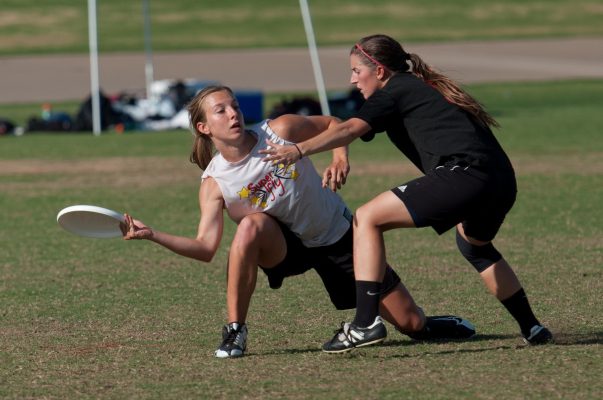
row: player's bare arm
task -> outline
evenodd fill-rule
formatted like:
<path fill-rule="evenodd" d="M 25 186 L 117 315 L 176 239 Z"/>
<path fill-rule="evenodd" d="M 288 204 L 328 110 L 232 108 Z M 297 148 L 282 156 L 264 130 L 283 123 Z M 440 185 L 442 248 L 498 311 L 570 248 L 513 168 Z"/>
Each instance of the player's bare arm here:
<path fill-rule="evenodd" d="M 213 178 L 203 180 L 199 190 L 199 200 L 201 215 L 196 238 L 191 238 L 174 235 L 148 227 L 143 223 L 128 216 L 126 221 L 129 231 L 124 239 L 146 239 L 155 242 L 180 255 L 206 262 L 210 262 L 218 249 L 223 231 L 223 208 L 224 204 L 221 191 Z"/>

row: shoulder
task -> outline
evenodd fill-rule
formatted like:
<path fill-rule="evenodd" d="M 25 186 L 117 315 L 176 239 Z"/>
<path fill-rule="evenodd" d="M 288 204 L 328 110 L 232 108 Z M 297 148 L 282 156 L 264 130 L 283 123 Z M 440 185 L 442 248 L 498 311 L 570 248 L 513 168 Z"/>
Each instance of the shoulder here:
<path fill-rule="evenodd" d="M 223 200 L 223 195 L 221 189 L 217 182 L 213 177 L 209 176 L 209 177 L 203 179 L 200 186 L 199 191 L 200 198 L 205 201 L 210 200 Z"/>
<path fill-rule="evenodd" d="M 285 114 L 269 122 L 269 126 L 274 134 L 285 141 L 295 143 L 304 141 L 326 130 L 331 126 L 339 124 L 341 122 L 338 118 L 330 116 L 316 115 L 309 116 L 294 114 Z"/>
<path fill-rule="evenodd" d="M 421 79 L 413 74 L 409 73 L 400 73 L 391 77 L 384 87 L 381 91 L 386 94 L 396 97 L 407 95 L 421 88 L 430 88 L 430 86 Z"/>
<path fill-rule="evenodd" d="M 212 158 L 207 166 L 203 171 L 201 178 L 204 179 L 213 175 L 216 171 L 217 165 L 221 164 L 220 163 L 220 159 L 222 159 L 220 153 L 216 153 Z"/>
<path fill-rule="evenodd" d="M 295 134 L 295 127 L 299 124 L 303 122 L 303 118 L 299 115 L 295 114 L 286 114 L 266 122 L 274 134 L 282 139 L 289 141 L 293 141 Z"/>
<path fill-rule="evenodd" d="M 417 96 L 422 97 L 428 92 L 432 91 L 432 88 L 420 78 L 410 73 L 400 73 L 391 77 L 382 89 L 376 91 L 373 95 L 369 97 L 365 103 L 369 103 L 371 108 L 382 109 L 389 109 L 399 104 L 413 103 Z"/>

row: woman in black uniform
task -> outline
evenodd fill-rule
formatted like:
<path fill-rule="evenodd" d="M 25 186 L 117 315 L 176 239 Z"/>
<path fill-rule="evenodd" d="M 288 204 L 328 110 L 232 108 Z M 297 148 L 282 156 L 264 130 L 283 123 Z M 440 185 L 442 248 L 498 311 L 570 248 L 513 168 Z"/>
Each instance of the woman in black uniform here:
<path fill-rule="evenodd" d="M 519 324 L 525 343 L 542 344 L 552 340 L 551 332 L 535 318 L 518 278 L 492 242 L 506 215 L 514 204 L 517 188 L 512 164 L 489 128 L 499 126 L 479 103 L 449 78 L 435 71 L 417 55 L 407 53 L 397 41 L 385 35 L 374 35 L 361 39 L 350 51 L 351 83 L 356 85 L 366 100 L 356 116 L 306 141 L 288 147 L 270 143 L 271 149 L 264 151 L 267 161 L 281 161 L 290 164 L 305 156 L 348 144 L 357 138 L 370 142 L 377 132 L 386 132 L 392 143 L 422 171 L 424 175 L 381 194 L 359 208 L 354 216 L 354 262 L 357 296 L 357 309 L 354 322 L 343 324 L 340 330 L 322 349 L 328 352 L 340 352 L 382 341 L 386 336 L 386 330 L 377 312 L 385 264 L 384 232 L 393 228 L 430 226 L 440 234 L 456 226 L 456 239 L 459 250 L 480 274 L 489 291 L 498 298 Z M 346 177 L 325 174 L 322 184 L 335 187 Z"/>

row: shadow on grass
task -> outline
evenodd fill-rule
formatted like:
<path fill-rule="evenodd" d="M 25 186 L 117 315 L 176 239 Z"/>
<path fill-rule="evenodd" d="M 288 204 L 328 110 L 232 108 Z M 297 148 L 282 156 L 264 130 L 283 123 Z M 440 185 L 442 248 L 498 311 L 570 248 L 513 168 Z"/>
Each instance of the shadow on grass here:
<path fill-rule="evenodd" d="M 399 340 L 388 340 L 379 346 L 386 347 L 407 347 L 430 344 L 465 343 L 486 342 L 496 340 L 506 340 L 517 338 L 517 344 L 507 345 L 497 345 L 488 347 L 434 351 L 425 351 L 418 354 L 404 354 L 389 356 L 387 357 L 395 357 L 408 358 L 421 357 L 425 355 L 440 355 L 464 353 L 476 353 L 492 351 L 510 350 L 527 347 L 531 347 L 520 343 L 520 335 L 510 334 L 480 334 L 468 339 L 454 339 L 431 341 Z M 560 332 L 554 334 L 554 342 L 548 345 L 552 346 L 587 345 L 598 344 L 603 344 L 603 332 L 581 333 L 564 333 Z M 247 356 L 289 355 L 298 354 L 323 353 L 321 349 L 317 347 L 299 349 L 291 348 L 259 353 L 248 353 Z M 361 348 L 354 350 L 354 352 L 364 350 Z"/>
<path fill-rule="evenodd" d="M 477 334 L 471 338 L 465 339 L 453 339 L 427 340 L 423 341 L 415 340 L 410 340 L 405 342 L 398 340 L 394 340 L 387 343 L 384 345 L 388 345 L 388 343 L 394 343 L 395 345 L 399 345 L 404 343 L 407 345 L 414 345 L 436 343 L 455 343 L 483 341 L 498 340 L 510 339 L 519 335 L 515 335 L 489 334 Z"/>
<path fill-rule="evenodd" d="M 554 345 L 566 346 L 573 345 L 584 345 L 599 344 L 603 344 L 603 332 L 577 333 L 553 332 L 554 338 Z"/>
<path fill-rule="evenodd" d="M 252 353 L 246 353 L 246 358 L 248 354 L 249 355 L 256 356 L 279 355 L 285 355 L 302 354 L 317 353 L 321 353 L 322 351 L 320 347 L 314 347 L 310 348 L 299 349 L 291 348 L 269 351 L 260 353 L 250 354 Z"/>
<path fill-rule="evenodd" d="M 482 341 L 500 339 L 508 339 L 516 335 L 477 335 L 469 339 L 453 339 L 433 341 L 417 341 L 409 339 L 407 340 L 389 340 L 379 346 L 388 347 L 406 347 L 424 344 L 433 344 L 456 343 Z M 246 356 L 286 355 L 312 353 L 319 353 L 323 351 L 318 347 L 311 347 L 313 348 L 295 349 L 293 348 L 276 350 L 254 354 L 252 353 L 247 353 Z M 451 353 L 458 352 L 460 351 L 447 351 Z M 497 349 L 503 348 L 505 347 L 497 347 Z"/>

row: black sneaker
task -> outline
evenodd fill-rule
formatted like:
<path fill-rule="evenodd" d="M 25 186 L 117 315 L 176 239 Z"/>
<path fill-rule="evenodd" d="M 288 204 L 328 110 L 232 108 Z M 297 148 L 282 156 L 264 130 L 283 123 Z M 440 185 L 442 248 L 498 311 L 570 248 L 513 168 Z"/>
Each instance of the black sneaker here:
<path fill-rule="evenodd" d="M 387 330 L 381 318 L 378 315 L 370 326 L 363 328 L 350 323 L 346 323 L 342 322 L 341 327 L 336 333 L 334 337 L 323 345 L 322 350 L 328 353 L 340 353 L 349 351 L 357 347 L 363 347 L 381 342 L 387 337 Z"/>
<path fill-rule="evenodd" d="M 242 357 L 246 349 L 246 344 L 248 331 L 246 325 L 234 322 L 224 326 L 222 334 L 223 340 L 221 345 L 215 352 L 215 356 L 219 358 L 227 358 Z"/>
<path fill-rule="evenodd" d="M 527 337 L 524 335 L 523 339 L 526 344 L 531 345 L 539 345 L 548 343 L 552 341 L 553 339 L 552 333 L 545 327 L 540 325 L 536 325 L 531 328 L 530 333 Z"/>
<path fill-rule="evenodd" d="M 427 316 L 425 325 L 421 331 L 418 332 L 404 333 L 413 339 L 423 341 L 453 339 L 466 339 L 475 335 L 475 328 L 468 320 L 455 316 Z"/>

